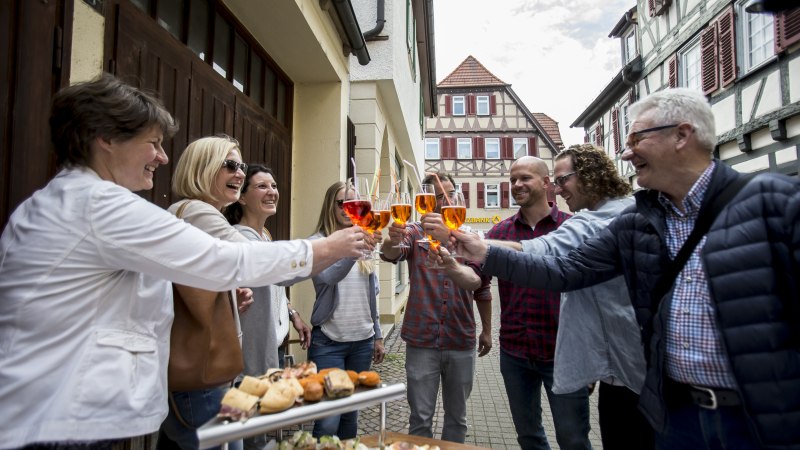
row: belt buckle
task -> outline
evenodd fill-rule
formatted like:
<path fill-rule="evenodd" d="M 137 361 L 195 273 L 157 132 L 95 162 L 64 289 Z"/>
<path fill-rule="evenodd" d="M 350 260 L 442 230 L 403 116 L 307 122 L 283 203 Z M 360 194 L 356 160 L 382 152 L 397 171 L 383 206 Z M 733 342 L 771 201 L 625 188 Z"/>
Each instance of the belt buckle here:
<path fill-rule="evenodd" d="M 718 404 L 716 394 L 714 390 L 709 388 L 700 386 L 692 385 L 691 387 L 697 390 L 702 391 L 708 393 L 711 400 L 711 405 L 699 404 L 697 405 L 701 407 L 710 410 L 715 410 L 718 408 Z"/>

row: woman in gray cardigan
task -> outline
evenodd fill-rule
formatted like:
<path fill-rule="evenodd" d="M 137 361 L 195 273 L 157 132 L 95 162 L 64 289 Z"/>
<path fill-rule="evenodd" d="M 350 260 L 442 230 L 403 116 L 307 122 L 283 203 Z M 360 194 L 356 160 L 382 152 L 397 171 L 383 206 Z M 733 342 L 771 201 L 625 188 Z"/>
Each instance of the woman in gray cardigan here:
<path fill-rule="evenodd" d="M 348 258 L 339 261 L 312 278 L 316 293 L 311 319 L 312 329 L 311 345 L 308 350 L 308 359 L 315 362 L 319 369 L 332 367 L 359 372 L 370 369 L 371 362 L 382 363 L 385 354 L 377 307 L 378 284 L 373 261 L 358 261 Z M 352 226 L 350 219 L 344 212 L 342 206 L 347 194 L 344 183 L 336 181 L 326 192 L 315 235 L 311 239 L 322 238 L 340 229 Z M 342 439 L 355 438 L 357 433 L 357 410 L 340 415 L 317 420 L 314 425 L 313 436 L 318 437 L 325 435 L 336 435 Z M 373 236 L 380 241 L 380 231 Z"/>

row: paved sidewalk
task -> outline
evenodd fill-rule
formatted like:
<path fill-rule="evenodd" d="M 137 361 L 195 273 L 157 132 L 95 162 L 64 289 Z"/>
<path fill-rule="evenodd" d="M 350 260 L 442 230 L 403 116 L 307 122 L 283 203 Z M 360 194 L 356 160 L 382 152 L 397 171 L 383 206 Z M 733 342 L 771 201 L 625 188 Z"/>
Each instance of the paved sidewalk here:
<path fill-rule="evenodd" d="M 494 282 L 492 287 L 493 299 L 493 348 L 489 354 L 477 360 L 474 387 L 468 403 L 468 423 L 469 429 L 466 440 L 467 444 L 495 449 L 517 449 L 516 434 L 512 421 L 507 398 L 499 368 L 499 321 L 500 313 L 497 286 Z M 405 344 L 399 336 L 400 332 L 399 327 L 391 332 L 385 341 L 387 353 L 385 361 L 380 365 L 373 366 L 375 370 L 381 373 L 382 380 L 388 383 L 405 382 Z M 409 411 L 407 403 L 404 399 L 387 403 L 387 430 L 397 432 L 407 432 Z M 378 433 L 380 426 L 379 405 L 361 411 L 359 415 L 359 435 Z M 591 426 L 590 439 L 595 450 L 602 450 L 597 413 L 597 393 L 590 397 Z M 543 390 L 542 404 L 544 425 L 551 448 L 557 449 L 554 427 L 547 400 Z M 441 434 L 443 418 L 440 395 L 437 401 L 437 413 L 434 417 L 434 437 L 438 438 Z M 475 310 L 475 318 L 479 317 Z"/>

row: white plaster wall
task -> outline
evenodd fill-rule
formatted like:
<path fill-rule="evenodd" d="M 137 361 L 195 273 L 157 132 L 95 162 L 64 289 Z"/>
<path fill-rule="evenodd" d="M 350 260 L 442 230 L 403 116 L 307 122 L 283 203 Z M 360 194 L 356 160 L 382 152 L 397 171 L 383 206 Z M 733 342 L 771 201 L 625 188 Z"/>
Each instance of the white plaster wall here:
<path fill-rule="evenodd" d="M 731 95 L 711 106 L 714 114 L 716 133 L 718 135 L 733 129 L 736 127 L 736 119 L 735 96 Z"/>
<path fill-rule="evenodd" d="M 763 156 L 731 166 L 736 170 L 742 173 L 750 173 L 769 169 L 769 160 L 768 155 L 763 155 Z"/>
<path fill-rule="evenodd" d="M 800 101 L 800 57 L 796 57 L 788 62 L 789 80 L 789 94 L 790 102 L 794 103 L 795 102 Z"/>
<path fill-rule="evenodd" d="M 74 6 L 73 29 L 70 69 L 70 84 L 91 80 L 99 76 L 103 71 L 104 17 L 82 1 L 77 1 Z"/>
<path fill-rule="evenodd" d="M 754 83 L 742 89 L 741 97 L 742 107 L 742 118 L 743 122 L 747 122 L 751 116 L 754 108 L 755 108 L 755 100 L 759 89 L 760 83 Z"/>
<path fill-rule="evenodd" d="M 762 116 L 778 109 L 782 106 L 781 98 L 780 73 L 777 69 L 775 71 L 767 76 L 763 91 L 758 106 L 756 114 L 757 117 Z"/>
<path fill-rule="evenodd" d="M 790 147 L 775 152 L 776 165 L 779 165 L 791 162 L 798 161 L 798 152 L 795 146 Z"/>
<path fill-rule="evenodd" d="M 741 153 L 735 140 L 719 145 L 719 152 L 720 160 L 724 161 L 729 159 L 740 155 Z"/>

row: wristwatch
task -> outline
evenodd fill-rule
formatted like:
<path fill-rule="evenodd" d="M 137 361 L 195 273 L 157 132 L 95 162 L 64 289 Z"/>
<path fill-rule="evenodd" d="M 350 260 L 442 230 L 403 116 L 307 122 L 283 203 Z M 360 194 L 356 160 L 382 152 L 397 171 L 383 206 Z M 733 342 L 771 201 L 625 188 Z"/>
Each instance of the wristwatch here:
<path fill-rule="evenodd" d="M 289 309 L 288 315 L 289 315 L 290 320 L 293 319 L 293 318 L 297 312 L 295 309 Z"/>

